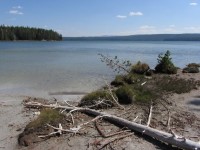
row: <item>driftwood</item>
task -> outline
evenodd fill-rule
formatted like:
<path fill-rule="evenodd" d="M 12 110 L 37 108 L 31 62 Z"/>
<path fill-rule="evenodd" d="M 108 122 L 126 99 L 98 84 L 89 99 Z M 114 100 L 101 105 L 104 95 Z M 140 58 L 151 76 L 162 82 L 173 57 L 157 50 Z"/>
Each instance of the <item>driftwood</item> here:
<path fill-rule="evenodd" d="M 126 127 L 131 130 L 136 131 L 143 134 L 151 137 L 158 140 L 159 141 L 184 149 L 199 150 L 200 150 L 200 143 L 192 141 L 183 137 L 180 137 L 172 133 L 169 133 L 158 130 L 141 124 L 138 124 L 116 116 L 108 114 L 109 113 L 100 112 L 96 110 L 87 108 L 76 107 L 72 107 L 57 105 L 44 105 L 40 103 L 34 103 L 31 102 L 23 104 L 27 107 L 32 108 L 42 108 L 40 107 L 64 109 L 70 111 L 74 109 L 78 109 L 78 111 L 92 115 L 97 116 L 101 116 L 108 121 L 109 121 L 115 124 Z"/>

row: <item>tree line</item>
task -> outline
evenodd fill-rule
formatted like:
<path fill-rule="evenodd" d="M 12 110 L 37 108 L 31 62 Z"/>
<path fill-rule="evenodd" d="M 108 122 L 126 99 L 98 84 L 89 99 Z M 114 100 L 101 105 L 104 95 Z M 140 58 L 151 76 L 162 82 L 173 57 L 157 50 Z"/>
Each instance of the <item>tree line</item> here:
<path fill-rule="evenodd" d="M 57 40 L 62 40 L 62 35 L 52 30 L 49 30 L 40 28 L 26 27 L 22 26 L 18 26 L 14 27 L 15 26 L 9 26 L 1 25 L 0 28 L 0 40 L 8 41 L 23 40 L 39 40 L 37 41 L 45 40 L 49 41 L 50 40 L 54 40 L 59 41 Z"/>

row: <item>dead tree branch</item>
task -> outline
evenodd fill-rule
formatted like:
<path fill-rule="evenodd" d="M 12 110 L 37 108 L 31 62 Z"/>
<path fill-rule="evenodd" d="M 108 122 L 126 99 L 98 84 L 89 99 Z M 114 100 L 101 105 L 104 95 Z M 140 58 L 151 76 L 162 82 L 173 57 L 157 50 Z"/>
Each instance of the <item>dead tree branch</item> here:
<path fill-rule="evenodd" d="M 153 106 L 151 105 L 150 107 L 148 120 L 147 125 L 147 127 L 149 127 L 151 120 L 152 116 L 152 112 Z"/>
<path fill-rule="evenodd" d="M 105 81 L 105 82 L 108 88 L 108 91 L 110 95 L 114 101 L 116 105 L 120 108 L 124 109 L 125 111 L 125 108 L 121 105 L 118 103 L 118 101 L 117 97 L 114 96 L 111 89 L 110 85 L 108 84 L 106 80 Z"/>
<path fill-rule="evenodd" d="M 108 138 L 119 134 L 130 132 L 130 130 L 125 130 L 117 132 L 111 134 L 105 135 L 107 134 L 103 133 L 104 132 L 100 130 L 102 129 L 100 129 L 98 124 L 96 120 L 95 122 L 95 126 L 100 135 L 104 138 Z"/>
<path fill-rule="evenodd" d="M 134 134 L 135 133 L 131 133 L 121 136 L 111 139 L 110 140 L 105 142 L 104 144 L 103 142 L 103 146 L 100 148 L 98 149 L 100 150 L 104 148 L 111 143 L 112 143 L 118 140 L 125 138 Z"/>
<path fill-rule="evenodd" d="M 169 133 L 152 128 L 141 124 L 138 124 L 116 116 L 114 115 L 110 115 L 110 114 L 87 108 L 83 108 L 77 107 L 76 110 L 77 108 L 80 112 L 90 114 L 96 116 L 101 116 L 108 121 L 109 121 L 115 124 L 126 127 L 131 130 L 136 131 L 143 134 L 151 137 L 158 140 L 159 141 L 170 144 L 183 149 L 191 149 L 200 150 L 200 143 L 192 141 L 188 139 L 180 139 L 180 137 L 177 137 L 170 133 Z M 25 103 L 24 105 L 29 108 L 39 108 L 43 107 L 50 108 L 55 108 L 55 106 L 49 105 L 44 105 L 40 103 L 35 103 L 27 102 L 29 103 Z M 56 109 L 65 109 L 69 111 L 70 111 L 74 109 L 73 107 L 61 106 L 60 105 L 56 107 L 58 108 Z M 74 130 L 77 131 L 77 130 L 78 129 Z"/>

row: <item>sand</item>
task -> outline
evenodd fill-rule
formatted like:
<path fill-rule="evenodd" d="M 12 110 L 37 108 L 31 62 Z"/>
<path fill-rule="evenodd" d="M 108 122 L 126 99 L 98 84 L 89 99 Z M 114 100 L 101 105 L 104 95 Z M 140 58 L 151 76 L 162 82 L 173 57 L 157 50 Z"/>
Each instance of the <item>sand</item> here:
<path fill-rule="evenodd" d="M 71 148 L 79 150 L 82 149 L 87 149 L 87 145 L 90 139 L 91 138 L 85 137 L 84 139 L 80 136 L 73 137 L 67 140 L 67 135 L 59 138 L 53 138 L 30 147 L 22 147 L 18 146 L 17 140 L 18 136 L 24 129 L 26 125 L 33 117 L 33 112 L 31 111 L 25 112 L 23 108 L 22 101 L 28 97 L 24 96 L 13 96 L 0 94 L 0 98 L 0 149 L 8 150 L 21 149 L 25 149 L 23 150 L 30 149 L 36 150 L 38 149 L 42 150 L 49 149 L 73 149 Z M 199 89 L 194 90 L 189 93 L 181 94 L 174 94 L 168 98 L 174 101 L 177 108 L 185 110 L 190 112 L 194 114 L 198 117 L 200 116 L 200 87 Z M 127 146 L 126 144 L 126 149 L 130 149 L 140 150 L 144 149 L 153 150 L 159 148 L 151 140 L 135 137 L 133 138 L 126 138 Z M 56 95 L 56 98 L 62 100 L 72 100 L 74 101 L 80 99 L 80 95 L 65 96 L 61 95 Z M 193 78 L 196 80 L 200 80 L 200 74 L 183 74 L 179 72 L 177 76 L 182 77 L 188 79 Z"/>

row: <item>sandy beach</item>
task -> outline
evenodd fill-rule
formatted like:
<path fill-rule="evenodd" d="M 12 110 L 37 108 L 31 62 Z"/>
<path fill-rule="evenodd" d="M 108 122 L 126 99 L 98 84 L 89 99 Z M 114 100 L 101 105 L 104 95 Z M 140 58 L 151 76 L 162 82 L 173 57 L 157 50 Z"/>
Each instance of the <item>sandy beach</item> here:
<path fill-rule="evenodd" d="M 25 98 L 26 100 L 28 96 L 7 95 L 5 95 L 1 94 L 0 97 L 0 134 L 0 149 L 8 150 L 21 149 L 18 145 L 18 143 L 17 139 L 19 134 L 23 131 L 25 127 L 31 120 L 34 116 L 32 111 L 25 111 L 23 106 L 22 102 Z M 52 96 L 62 101 L 64 100 L 68 100 L 77 101 L 83 95 L 69 95 L 65 96 L 61 95 L 55 95 L 57 96 Z M 52 98 L 51 96 L 46 97 L 45 95 L 45 98 L 53 99 Z"/>
<path fill-rule="evenodd" d="M 33 145 L 29 147 L 22 147 L 18 146 L 18 142 L 17 139 L 19 134 L 23 131 L 25 127 L 30 121 L 34 117 L 32 111 L 27 111 L 23 108 L 22 101 L 28 97 L 24 96 L 11 96 L 2 94 L 0 97 L 0 133 L 1 131 L 0 138 L 0 149 L 10 150 L 19 149 L 35 149 L 35 150 L 39 149 L 43 150 L 48 149 L 71 149 L 73 146 L 73 149 L 87 149 L 87 145 L 89 138 L 85 137 L 84 140 L 81 136 L 77 136 L 70 138 L 69 144 L 66 144 L 67 135 L 59 138 L 52 138 L 46 141 L 41 142 Z M 189 93 L 179 94 L 174 94 L 169 97 L 174 103 L 177 109 L 182 110 L 189 112 L 199 118 L 200 114 L 200 88 L 193 90 Z M 156 145 L 150 140 L 145 139 L 138 137 L 128 138 L 125 140 L 128 144 L 126 145 L 126 149 L 134 149 L 139 150 L 148 148 L 150 150 L 159 149 L 158 145 Z M 63 101 L 64 99 L 70 101 L 74 101 L 80 99 L 82 95 L 73 95 L 69 96 L 58 95 L 54 95 L 59 101 Z M 200 80 L 200 74 L 183 74 L 179 72 L 177 76 L 182 77 L 186 79 L 190 79 L 192 78 L 196 80 Z M 196 133 L 191 132 L 189 133 L 191 136 Z M 108 113 L 112 113 L 113 110 L 108 110 Z M 91 129 L 91 133 L 92 131 L 95 129 Z"/>

